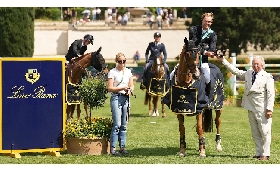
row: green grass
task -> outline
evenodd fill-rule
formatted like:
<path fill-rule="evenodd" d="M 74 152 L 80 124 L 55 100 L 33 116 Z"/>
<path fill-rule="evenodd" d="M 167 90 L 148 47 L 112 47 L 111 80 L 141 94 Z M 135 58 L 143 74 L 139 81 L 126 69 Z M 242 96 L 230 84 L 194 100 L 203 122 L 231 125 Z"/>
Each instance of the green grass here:
<path fill-rule="evenodd" d="M 124 157 L 112 157 L 108 155 L 92 156 L 94 155 L 75 155 L 62 152 L 60 157 L 55 157 L 48 155 L 44 155 L 40 153 L 22 153 L 21 158 L 15 159 L 8 156 L 0 155 L 0 164 L 89 164 L 279 164 L 280 160 L 280 128 L 278 125 L 280 122 L 279 112 L 280 114 L 280 108 L 275 109 L 273 117 L 271 156 L 270 161 L 261 161 L 251 158 L 255 153 L 253 140 L 252 139 L 246 110 L 235 106 L 224 106 L 222 116 L 221 134 L 222 140 L 223 151 L 218 153 L 215 149 L 215 128 L 213 133 L 205 133 L 206 141 L 206 151 L 207 157 L 203 159 L 198 157 L 198 137 L 195 130 L 195 117 L 186 117 L 185 121 L 187 145 L 186 152 L 186 157 L 179 157 L 176 155 L 179 151 L 179 139 L 178 122 L 176 116 L 165 106 L 167 113 L 167 118 L 155 117 L 148 116 L 148 108 L 144 103 L 144 91 L 139 89 L 139 83 L 136 83 L 135 90 L 136 98 L 131 98 L 131 113 L 130 120 L 128 124 L 127 143 L 127 149 L 131 155 Z M 111 117 L 109 102 L 109 97 L 103 107 L 92 110 L 92 117 Z M 85 114 L 83 108 L 81 113 Z"/>

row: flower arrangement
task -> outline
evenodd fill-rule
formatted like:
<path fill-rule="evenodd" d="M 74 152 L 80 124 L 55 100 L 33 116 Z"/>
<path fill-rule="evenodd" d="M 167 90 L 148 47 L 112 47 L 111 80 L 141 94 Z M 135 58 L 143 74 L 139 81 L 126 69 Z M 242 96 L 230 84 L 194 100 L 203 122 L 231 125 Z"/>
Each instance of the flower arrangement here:
<path fill-rule="evenodd" d="M 77 119 L 73 119 L 66 124 L 66 127 L 64 133 L 66 138 L 87 138 L 91 139 L 100 138 L 105 138 L 109 139 L 113 123 L 111 118 L 99 118 L 85 119 L 87 118 L 79 120 Z"/>

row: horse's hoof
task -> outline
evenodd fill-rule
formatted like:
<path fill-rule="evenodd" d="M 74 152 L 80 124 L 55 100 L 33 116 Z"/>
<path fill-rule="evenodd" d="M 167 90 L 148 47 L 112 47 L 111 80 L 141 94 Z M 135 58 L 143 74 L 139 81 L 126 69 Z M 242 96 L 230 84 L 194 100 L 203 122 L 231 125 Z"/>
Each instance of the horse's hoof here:
<path fill-rule="evenodd" d="M 160 115 L 159 114 L 158 111 L 157 111 L 153 112 L 153 113 L 152 117 L 156 117 Z"/>
<path fill-rule="evenodd" d="M 187 155 L 184 153 L 179 152 L 179 157 L 185 157 Z"/>
<path fill-rule="evenodd" d="M 199 156 L 201 158 L 205 158 L 206 156 L 205 150 L 200 150 L 199 153 L 200 151 Z"/>
<path fill-rule="evenodd" d="M 216 150 L 218 151 L 222 151 L 221 140 L 218 140 L 216 143 Z"/>

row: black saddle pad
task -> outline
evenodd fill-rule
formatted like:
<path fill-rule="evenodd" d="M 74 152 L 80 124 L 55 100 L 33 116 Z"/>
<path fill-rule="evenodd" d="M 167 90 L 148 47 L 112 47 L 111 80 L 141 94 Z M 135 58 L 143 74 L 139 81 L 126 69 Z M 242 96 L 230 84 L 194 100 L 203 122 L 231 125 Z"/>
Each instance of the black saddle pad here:
<path fill-rule="evenodd" d="M 196 113 L 197 99 L 197 89 L 195 88 L 187 88 L 173 85 L 171 88 L 171 101 L 170 108 L 175 114 L 179 114 L 192 115 Z"/>
<path fill-rule="evenodd" d="M 157 96 L 164 97 L 167 93 L 169 91 L 167 87 L 165 86 L 167 86 L 166 82 L 169 82 L 165 79 L 163 79 L 151 78 L 150 83 L 148 89 L 148 93 L 153 96 Z"/>

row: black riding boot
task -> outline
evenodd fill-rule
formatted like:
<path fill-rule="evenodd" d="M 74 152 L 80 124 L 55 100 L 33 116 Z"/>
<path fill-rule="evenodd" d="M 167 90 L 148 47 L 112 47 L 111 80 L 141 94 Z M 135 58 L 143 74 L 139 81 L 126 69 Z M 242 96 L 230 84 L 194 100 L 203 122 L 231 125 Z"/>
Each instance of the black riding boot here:
<path fill-rule="evenodd" d="M 211 89 L 211 81 L 207 84 L 206 85 L 206 89 L 205 87 L 206 95 L 209 97 Z"/>

